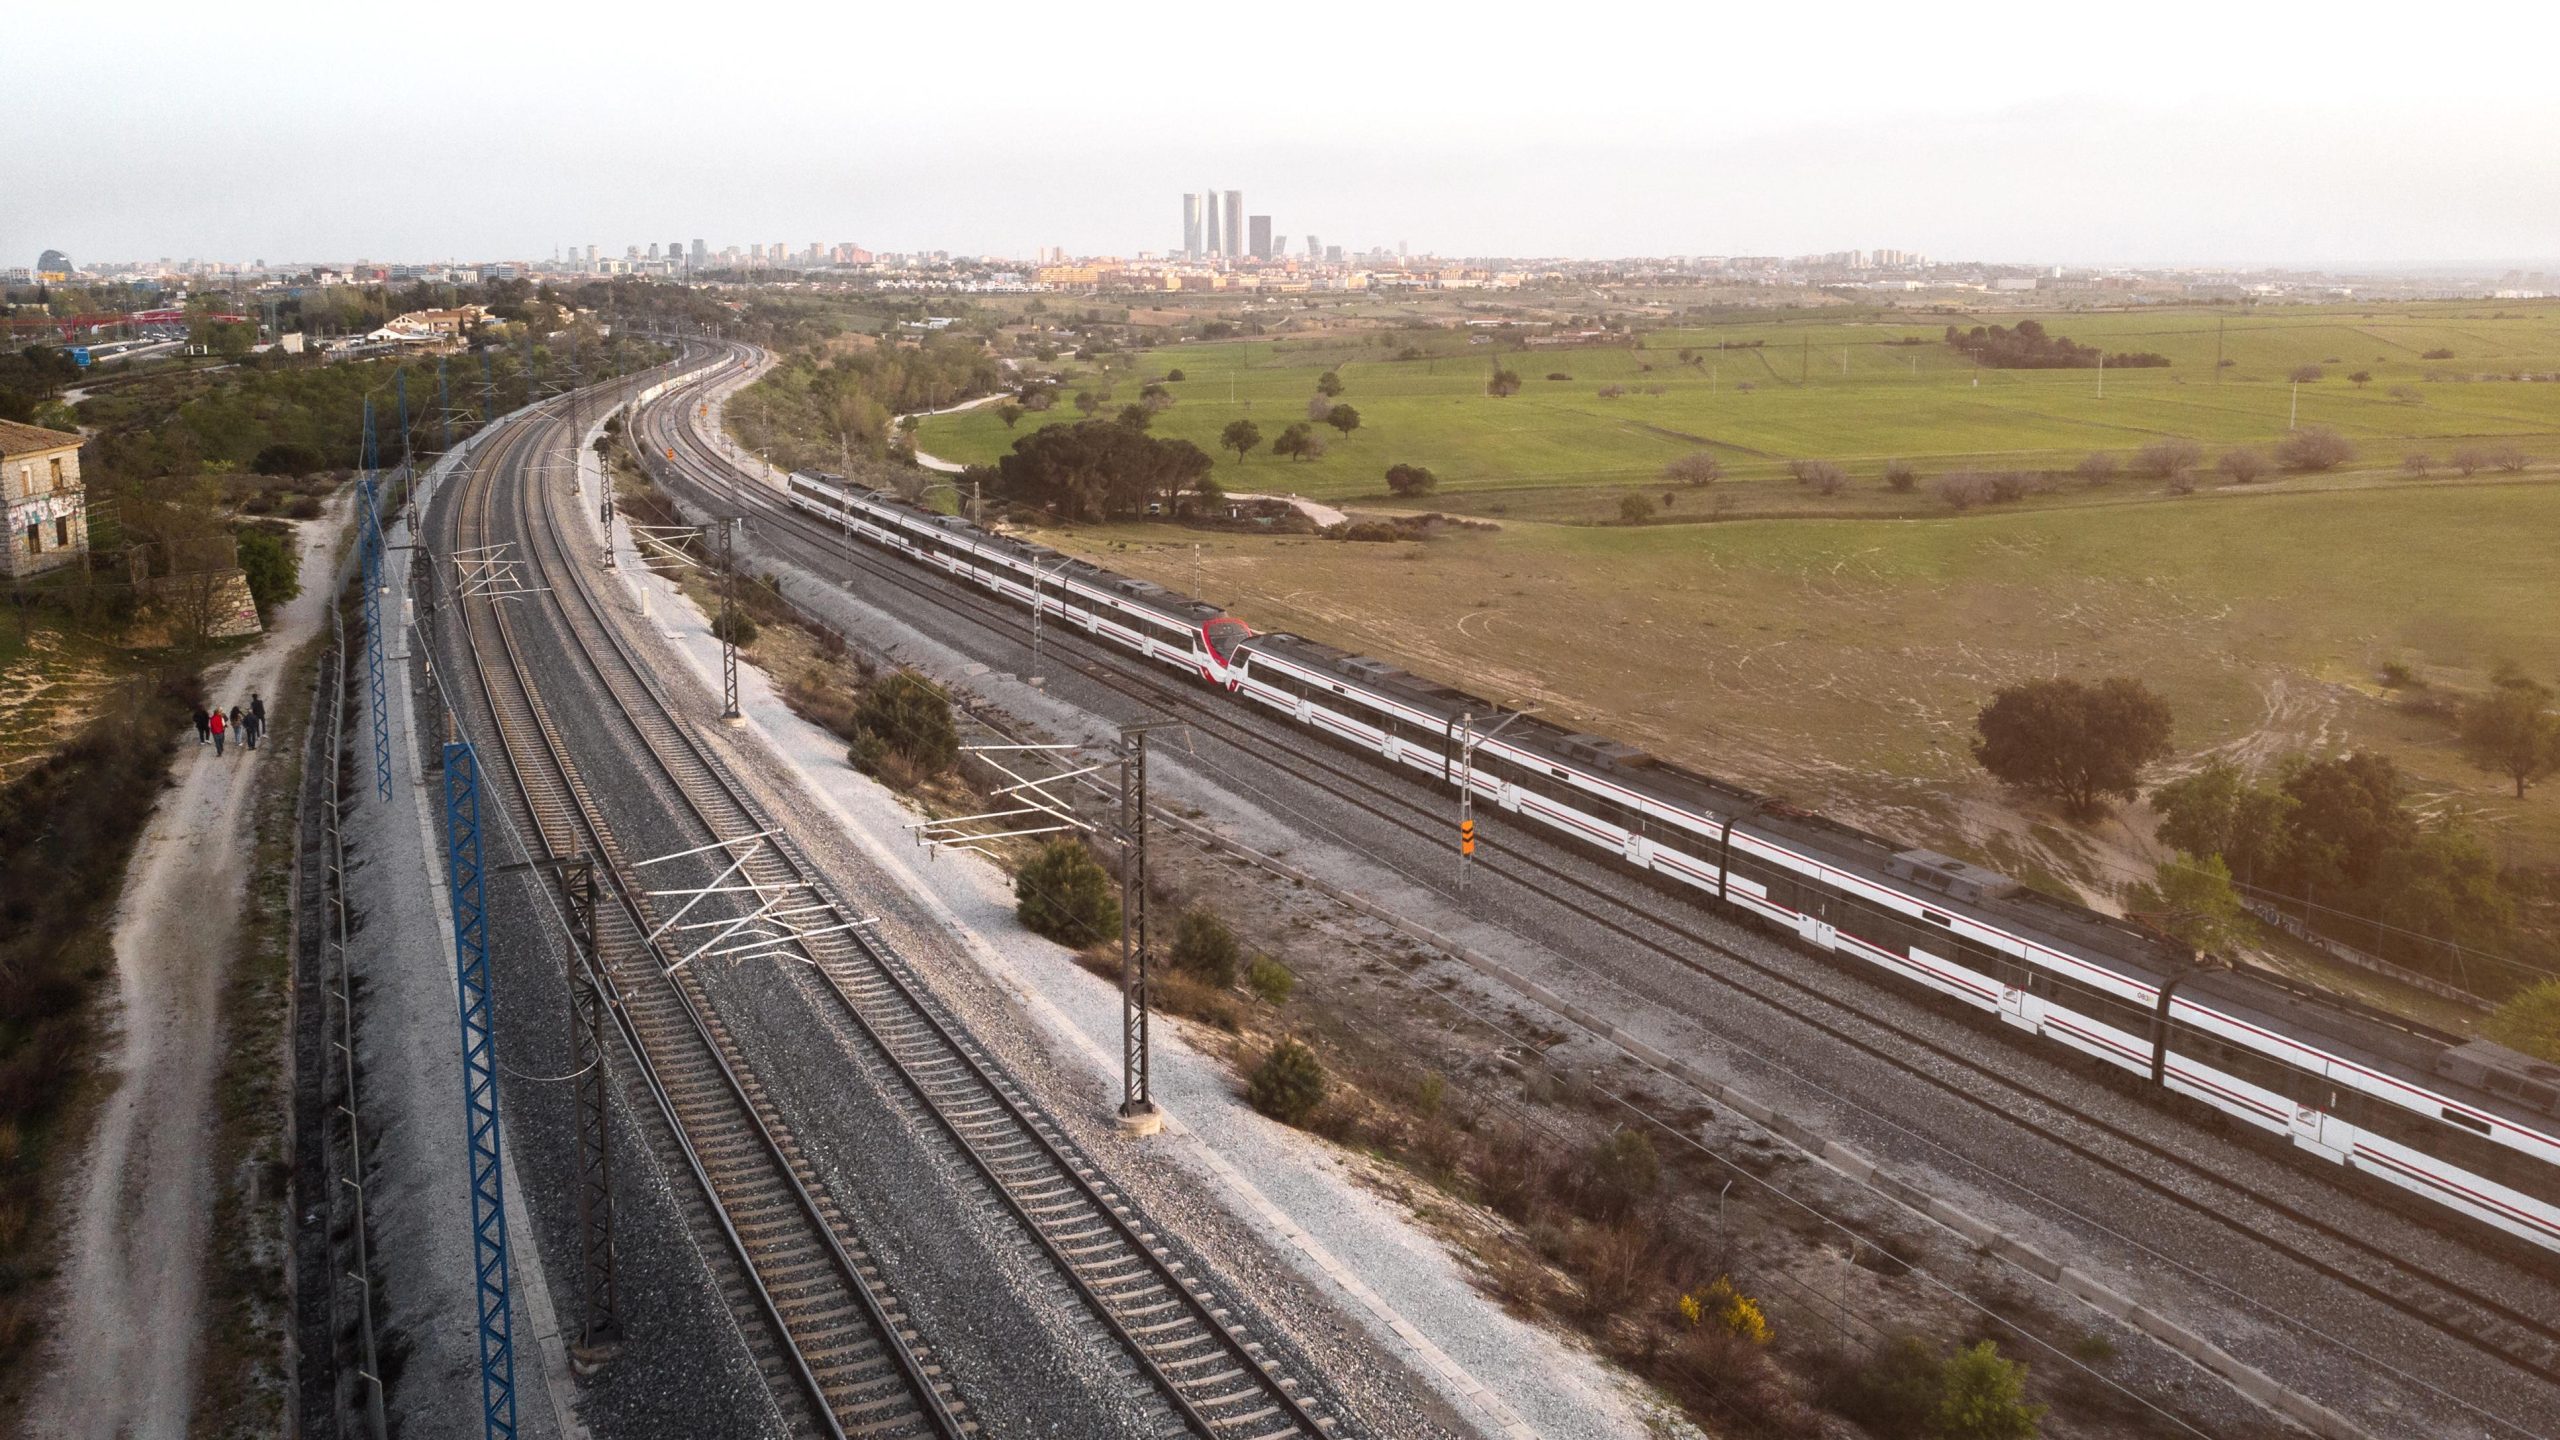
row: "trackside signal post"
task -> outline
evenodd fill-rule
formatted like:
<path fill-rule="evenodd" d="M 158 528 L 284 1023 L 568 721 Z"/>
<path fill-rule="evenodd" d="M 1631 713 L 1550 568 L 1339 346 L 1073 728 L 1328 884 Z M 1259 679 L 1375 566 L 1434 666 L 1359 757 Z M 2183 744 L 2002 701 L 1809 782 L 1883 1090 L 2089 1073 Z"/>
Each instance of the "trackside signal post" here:
<path fill-rule="evenodd" d="M 1476 733 L 1473 712 L 1463 713 L 1459 722 L 1460 740 L 1460 763 L 1457 777 L 1459 852 L 1457 879 L 1459 891 L 1465 890 L 1476 846 L 1476 829 L 1473 814 L 1473 757 L 1477 746 L 1533 711 L 1519 709 L 1481 735 Z"/>

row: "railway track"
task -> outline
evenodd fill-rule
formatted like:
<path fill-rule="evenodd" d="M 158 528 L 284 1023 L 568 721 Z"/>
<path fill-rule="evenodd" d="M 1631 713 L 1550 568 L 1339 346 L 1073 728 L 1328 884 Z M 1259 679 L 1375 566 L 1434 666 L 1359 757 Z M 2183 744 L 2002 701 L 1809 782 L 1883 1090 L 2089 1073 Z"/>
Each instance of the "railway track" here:
<path fill-rule="evenodd" d="M 1709 955 L 1778 988 L 1792 1014 L 1824 1034 L 2003 1124 L 2026 1128 L 2039 1140 L 2321 1277 L 2390 1306 L 2453 1341 L 2547 1387 L 2560 1363 L 2560 1325 L 2469 1284 L 2421 1268 L 2391 1248 L 2247 1184 L 2116 1121 L 2027 1086 L 1982 1057 L 1851 1004 L 1656 907 L 1639 906 L 1584 874 L 1585 857 L 1544 854 L 1555 847 L 1539 837 L 1477 859 L 1478 870 L 1536 887 L 1563 910 L 1701 978 L 1764 1003 L 1780 1003 L 1698 956 Z M 1284 725 L 1247 726 L 1230 703 L 1141 668 L 1141 663 L 1061 622 L 1050 629 L 1052 660 L 1156 713 L 1176 715 L 1244 749 L 1286 751 L 1297 779 L 1421 842 L 1422 855 L 1445 849 L 1448 816 L 1338 751 Z M 1024 622 L 1014 606 L 859 542 L 789 506 L 774 489 L 740 477 L 695 431 L 691 398 L 642 412 L 658 469 L 671 446 L 702 489 L 727 496 L 806 546 L 804 559 L 846 564 L 1018 646 Z M 2109 1143 L 2173 1171 L 2176 1185 L 2087 1140 L 2031 1124 L 2013 1112 L 2022 1106 L 2058 1113 Z M 1854 1028 L 1867 1025 L 1964 1077 L 1952 1080 Z M 2233 1201 L 2301 1234 L 2289 1239 L 2233 1213 Z M 1416 883 L 1443 892 L 1445 883 L 1389 855 L 1384 861 Z M 2304 1242 L 2315 1238 L 2351 1258 L 2345 1261 L 2313 1253 Z M 1999 1178 L 2046 1204 L 2069 1209 L 2008 1177 Z M 1286 813 L 1287 801 L 1257 792 L 1261 800 Z M 2341 1185 L 2340 1195 L 2373 1201 Z M 2521 1257 L 2542 1271 L 2541 1256 Z"/>
<path fill-rule="evenodd" d="M 962 1407 L 811 1169 L 785 1122 L 754 1079 L 733 1062 L 734 1045 L 688 970 L 668 975 L 648 937 L 659 920 L 631 878 L 627 860 L 532 682 L 509 604 L 485 599 L 461 604 L 471 675 L 504 752 L 521 836 L 551 859 L 587 855 L 614 880 L 597 908 L 595 946 L 615 1021 L 646 1090 L 667 1123 L 670 1145 L 699 1186 L 712 1243 L 736 1261 L 720 1288 L 740 1318 L 767 1384 L 807 1403 L 785 1406 L 798 1432 L 828 1436 L 957 1437 L 972 1433 Z M 527 459 L 560 424 L 546 418 L 525 423 L 475 466 L 455 504 L 451 531 L 456 547 L 493 543 L 495 493 L 511 474 L 519 501 L 540 489 L 524 477 Z"/>
<path fill-rule="evenodd" d="M 1176 1255 L 1067 1135 L 933 999 L 909 963 L 834 894 L 826 880 L 680 718 L 611 624 L 580 560 L 593 546 L 569 542 L 541 486 L 519 485 L 523 539 L 535 568 L 552 583 L 565 640 L 614 704 L 614 718 L 659 765 L 704 843 L 756 835 L 739 872 L 769 893 L 800 895 L 825 914 L 803 916 L 792 949 L 810 968 L 879 1073 L 887 1077 L 1026 1239 L 1043 1253 L 1161 1403 L 1166 1428 L 1218 1440 L 1316 1439 L 1337 1427 L 1188 1262 Z M 708 1005 L 691 991 L 690 1008 L 717 1029 Z"/>

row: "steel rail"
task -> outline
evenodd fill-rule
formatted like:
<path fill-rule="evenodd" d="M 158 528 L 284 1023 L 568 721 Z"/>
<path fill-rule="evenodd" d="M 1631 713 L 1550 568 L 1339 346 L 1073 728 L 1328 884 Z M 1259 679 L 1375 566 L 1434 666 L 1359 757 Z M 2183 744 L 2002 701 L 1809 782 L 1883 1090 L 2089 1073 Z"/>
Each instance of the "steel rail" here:
<path fill-rule="evenodd" d="M 1132 1219 L 1130 1203 L 1096 1182 L 1072 1143 L 931 1000 L 922 982 L 884 937 L 859 927 L 818 870 L 788 837 L 777 834 L 748 864 L 761 883 L 806 888 L 832 909 L 844 927 L 798 943 L 846 1014 L 1100 1320 L 1162 1397 L 1200 1436 L 1321 1436 L 1333 1429 L 1332 1417 L 1319 1417 L 1209 1296 L 1178 1273 L 1186 1267 Z M 617 708 L 713 837 L 779 830 L 686 724 L 612 625 L 559 528 L 556 507 L 545 506 L 550 556 L 538 563 L 566 584 L 556 591 L 574 643 L 616 700 Z"/>

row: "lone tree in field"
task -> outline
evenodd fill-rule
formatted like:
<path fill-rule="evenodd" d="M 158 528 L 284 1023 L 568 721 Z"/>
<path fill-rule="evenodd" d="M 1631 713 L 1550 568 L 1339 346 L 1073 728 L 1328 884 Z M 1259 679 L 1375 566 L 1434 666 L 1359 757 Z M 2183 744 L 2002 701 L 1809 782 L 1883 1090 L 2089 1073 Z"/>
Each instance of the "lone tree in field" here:
<path fill-rule="evenodd" d="M 1294 461 L 1321 457 L 1325 448 L 1323 442 L 1314 435 L 1310 426 L 1304 422 L 1292 422 L 1270 443 L 1274 453 L 1283 455 Z"/>
<path fill-rule="evenodd" d="M 1723 469 L 1720 459 L 1712 453 L 1702 450 L 1676 458 L 1666 465 L 1662 473 L 1664 478 L 1694 488 L 1704 488 L 1722 477 Z"/>
<path fill-rule="evenodd" d="M 1521 379 L 1517 373 L 1506 368 L 1496 365 L 1487 384 L 1487 393 L 1497 398 L 1507 398 L 1521 389 Z"/>
<path fill-rule="evenodd" d="M 1621 499 L 1619 507 L 1621 523 L 1633 525 L 1644 524 L 1655 515 L 1655 503 L 1650 497 L 1639 494 L 1630 494 Z"/>
<path fill-rule="evenodd" d="M 2465 757 L 2478 769 L 2506 776 L 2513 782 L 2516 799 L 2523 799 L 2528 784 L 2560 768 L 2560 718 L 2552 715 L 2552 690 L 2511 671 L 2501 674 L 2489 694 L 2471 705 L 2462 716 L 2460 740 Z"/>
<path fill-rule="evenodd" d="M 2288 433 L 2276 448 L 2276 458 L 2288 469 L 2306 472 L 2328 471 L 2354 458 L 2354 449 L 2351 443 L 2336 430 L 2321 426 L 2306 426 Z"/>
<path fill-rule="evenodd" d="M 1014 428 L 1025 412 L 1019 404 L 1007 403 L 996 408 L 996 414 L 1009 430 Z"/>
<path fill-rule="evenodd" d="M 1848 477 L 1845 469 L 1836 462 L 1825 460 L 1795 462 L 1796 478 L 1819 494 L 1826 496 L 1836 495 L 1846 486 Z"/>
<path fill-rule="evenodd" d="M 2374 378 L 2370 371 L 2359 370 L 2351 373 L 2348 377 L 2351 383 L 2358 388 L 2363 388 L 2369 385 Z"/>
<path fill-rule="evenodd" d="M 2080 461 L 2075 472 L 2083 482 L 2093 487 L 2107 484 L 2116 479 L 2122 468 L 2121 458 L 2113 452 L 2100 451 L 2089 454 Z"/>
<path fill-rule="evenodd" d="M 1180 368 L 1169 369 L 1164 379 L 1170 383 L 1181 383 L 1187 380 L 1187 374 Z"/>
<path fill-rule="evenodd" d="M 1089 417 L 1093 415 L 1103 403 L 1103 398 L 1088 390 L 1078 392 L 1073 399 L 1073 403 L 1080 412 Z"/>
<path fill-rule="evenodd" d="M 2324 378 L 2325 372 L 2320 365 L 2306 364 L 2295 367 L 2289 373 L 2289 379 L 2294 383 L 2301 384 L 2316 383 Z"/>
<path fill-rule="evenodd" d="M 2151 478 L 2165 480 L 2173 479 L 2195 468 L 2202 460 L 2202 448 L 2193 441 L 2184 439 L 2163 439 L 2142 447 L 2135 455 L 2134 468 L 2140 473 Z"/>
<path fill-rule="evenodd" d="M 1220 448 L 1236 451 L 1240 465 L 1248 453 L 1262 443 L 1262 434 L 1258 426 L 1250 419 L 1239 419 L 1230 422 L 1223 428 L 1220 438 Z"/>
<path fill-rule="evenodd" d="M 1920 477 L 1919 471 L 1911 461 L 1904 459 L 1895 459 L 1887 462 L 1882 470 L 1882 478 L 1889 489 L 1897 493 L 1909 493 L 1914 490 Z"/>
<path fill-rule="evenodd" d="M 1427 494 L 1435 488 L 1438 482 L 1433 472 L 1424 467 L 1400 463 L 1387 468 L 1385 478 L 1388 488 L 1395 495 L 1409 497 Z"/>
<path fill-rule="evenodd" d="M 2172 714 L 2166 702 L 2136 679 L 2120 676 L 2093 683 L 2059 677 L 2031 681 L 2001 689 L 1977 716 L 1973 754 L 1986 770 L 2006 784 L 2055 799 L 2074 818 L 2093 818 L 2104 813 L 2108 798 L 2130 800 L 2137 794 L 2141 770 L 2169 754 Z"/>
<path fill-rule="evenodd" d="M 2267 466 L 2264 457 L 2254 450 L 2243 447 L 2228 451 L 2219 458 L 2218 467 L 2234 484 L 2251 484 L 2266 472 Z"/>
<path fill-rule="evenodd" d="M 1340 396 L 1346 387 L 1336 371 L 1329 370 L 1320 375 L 1316 383 L 1316 389 L 1322 395 L 1328 398 Z"/>
<path fill-rule="evenodd" d="M 1334 406 L 1324 418 L 1324 422 L 1334 428 L 1346 438 L 1362 424 L 1362 418 L 1355 407 L 1345 404 Z"/>

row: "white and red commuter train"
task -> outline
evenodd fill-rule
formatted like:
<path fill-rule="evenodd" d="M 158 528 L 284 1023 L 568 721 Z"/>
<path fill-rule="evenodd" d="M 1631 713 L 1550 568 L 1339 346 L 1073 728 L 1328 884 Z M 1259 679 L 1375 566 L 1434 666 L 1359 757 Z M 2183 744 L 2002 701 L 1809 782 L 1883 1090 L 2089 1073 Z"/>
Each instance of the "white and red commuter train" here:
<path fill-rule="evenodd" d="M 2158 935 L 1934 852 L 1905 847 L 1664 762 L 1624 744 L 1519 717 L 1463 755 L 1468 721 L 1479 736 L 1506 717 L 1489 701 L 1288 633 L 1257 634 L 1216 607 L 828 476 L 793 473 L 786 484 L 794 507 L 877 545 L 1139 654 L 1347 745 L 1511 812 L 1783 929 L 1804 941 L 1997 1016 L 2003 1023 L 2139 1076 L 2298 1146 L 2549 1250 L 2560 1251 L 2560 1068 L 2484 1041 L 2467 1041 L 2251 970 L 2197 970 L 2190 954 Z"/>

